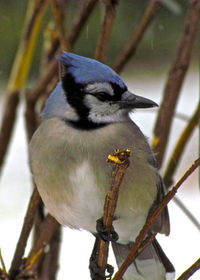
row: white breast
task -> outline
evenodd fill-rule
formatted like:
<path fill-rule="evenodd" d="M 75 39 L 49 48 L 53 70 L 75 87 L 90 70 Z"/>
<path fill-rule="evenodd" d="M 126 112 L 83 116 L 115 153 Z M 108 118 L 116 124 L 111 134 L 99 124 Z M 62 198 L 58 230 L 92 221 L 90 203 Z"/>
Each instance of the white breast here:
<path fill-rule="evenodd" d="M 125 124 L 117 124 L 109 126 L 105 129 L 95 130 L 91 133 L 85 132 L 78 132 L 71 127 L 67 127 L 65 123 L 56 118 L 44 121 L 41 125 L 31 141 L 30 150 L 31 165 L 35 181 L 42 198 L 49 212 L 62 224 L 75 228 L 82 228 L 94 232 L 96 227 L 96 220 L 102 216 L 105 195 L 110 186 L 111 180 L 111 169 L 106 162 L 107 155 L 117 148 L 123 149 L 128 148 L 132 148 L 131 164 L 127 171 L 122 185 L 116 213 L 117 218 L 114 222 L 114 226 L 120 237 L 120 242 L 125 243 L 130 240 L 134 240 L 145 221 L 150 207 L 154 200 L 157 192 L 155 171 L 147 162 L 148 152 L 146 149 L 146 141 L 141 132 L 136 130 L 136 134 L 133 133 L 133 127 Z"/>

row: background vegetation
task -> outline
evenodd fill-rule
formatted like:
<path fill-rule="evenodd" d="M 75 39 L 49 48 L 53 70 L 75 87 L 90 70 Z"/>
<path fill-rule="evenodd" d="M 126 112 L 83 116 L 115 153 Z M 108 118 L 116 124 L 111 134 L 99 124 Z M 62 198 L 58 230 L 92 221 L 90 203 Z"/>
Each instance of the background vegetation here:
<path fill-rule="evenodd" d="M 145 34 L 131 66 L 141 67 L 141 62 L 148 69 L 155 65 L 155 70 L 159 71 L 166 67 L 175 53 L 177 43 L 179 39 L 183 25 L 183 21 L 188 5 L 188 0 L 176 0 L 177 7 L 174 11 L 168 8 L 162 8 Z M 4 81 L 8 79 L 9 74 L 17 49 L 21 36 L 25 16 L 28 3 L 26 0 L 18 0 L 14 1 L 10 0 L 0 0 L 0 9 L 1 13 L 0 22 L 0 34 L 1 38 L 0 57 L 0 79 Z M 110 65 L 118 53 L 122 45 L 128 38 L 133 28 L 140 18 L 149 0 L 127 0 L 125 1 L 119 1 L 119 8 L 118 8 L 107 57 Z M 75 52 L 80 53 L 86 56 L 93 56 L 95 47 L 97 36 L 100 31 L 104 11 L 103 4 L 99 3 L 94 10 L 83 30 L 74 48 Z M 43 50 L 44 38 L 46 33 L 50 32 L 49 20 L 53 26 L 51 15 L 51 10 L 47 9 L 42 24 L 42 32 L 37 40 L 37 46 L 34 56 L 30 77 L 35 79 L 37 77 L 39 65 Z M 67 8 L 67 16 L 65 20 L 66 30 L 70 30 L 76 10 L 81 1 L 75 0 L 68 0 Z M 197 60 L 197 45 L 194 52 Z"/>
<path fill-rule="evenodd" d="M 163 91 L 161 105 L 157 115 L 154 127 L 152 146 L 156 154 L 159 167 L 162 167 L 170 140 L 175 138 L 171 131 L 176 115 L 177 104 L 181 98 L 182 88 L 189 66 L 196 67 L 198 48 L 197 40 L 199 32 L 200 14 L 200 0 L 183 1 L 163 0 L 129 0 L 123 1 L 107 0 L 82 0 L 78 1 L 60 0 L 34 0 L 24 1 L 0 0 L 0 9 L 1 13 L 0 22 L 1 43 L 0 54 L 0 74 L 1 88 L 5 85 L 6 90 L 2 90 L 0 138 L 0 172 L 2 173 L 7 156 L 15 125 L 18 121 L 18 109 L 23 103 L 25 130 L 28 144 L 40 121 L 39 116 L 42 105 L 59 78 L 59 68 L 54 56 L 62 50 L 69 50 L 84 55 L 96 58 L 113 66 L 116 71 L 120 73 L 124 70 L 132 81 L 133 75 L 154 75 L 155 80 L 162 71 L 166 79 Z M 37 279 L 55 279 L 58 268 L 58 259 L 60 250 L 61 230 L 57 222 L 45 212 L 36 188 L 35 187 L 27 211 L 22 229 L 10 267 L 7 271 L 0 253 L 0 279 L 8 280 Z M 164 173 L 164 178 L 167 188 L 172 187 L 186 146 L 189 142 L 199 120 L 200 107 L 190 99 L 188 107 L 192 104 L 195 108 L 189 116 L 180 116 L 185 121 L 184 126 L 166 161 Z M 188 169 L 176 186 L 160 205 L 162 209 L 174 195 L 176 190 L 199 165 L 199 159 L 192 158 L 187 165 Z M 200 266 L 200 258 L 178 279 L 183 280 L 188 279 Z M 181 201 L 176 198 L 177 202 L 199 231 L 200 224 L 191 213 L 184 206 Z M 135 255 L 141 248 L 146 233 L 144 227 L 140 240 L 134 249 Z M 26 245 L 32 231 L 33 237 L 30 249 L 25 253 Z M 150 222 L 151 224 L 158 213 L 156 210 Z M 145 246 L 151 241 L 145 239 Z M 116 274 L 114 280 L 121 279 Z M 148 220 L 146 230 L 150 225 Z M 48 243 L 48 253 L 45 247 Z M 13 198 L 9 195 L 9 201 Z"/>

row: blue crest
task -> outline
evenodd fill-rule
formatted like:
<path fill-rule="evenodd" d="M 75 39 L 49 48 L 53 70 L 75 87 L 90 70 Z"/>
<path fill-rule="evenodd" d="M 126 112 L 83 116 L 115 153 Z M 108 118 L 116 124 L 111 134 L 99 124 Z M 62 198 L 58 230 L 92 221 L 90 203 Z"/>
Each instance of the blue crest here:
<path fill-rule="evenodd" d="M 71 74 L 74 78 L 76 83 L 85 84 L 96 82 L 110 82 L 114 83 L 118 85 L 122 88 L 126 88 L 125 84 L 118 74 L 112 69 L 108 66 L 104 64 L 93 59 L 81 56 L 71 53 L 67 52 L 63 52 L 60 56 L 57 56 L 57 60 L 61 62 L 66 66 L 67 70 L 67 72 Z"/>

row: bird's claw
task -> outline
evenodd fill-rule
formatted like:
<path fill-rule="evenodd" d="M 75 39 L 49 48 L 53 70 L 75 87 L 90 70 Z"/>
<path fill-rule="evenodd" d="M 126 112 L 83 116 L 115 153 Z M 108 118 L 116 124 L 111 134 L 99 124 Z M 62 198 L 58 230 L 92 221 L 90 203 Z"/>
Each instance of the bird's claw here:
<path fill-rule="evenodd" d="M 114 272 L 114 270 L 113 266 L 112 266 L 108 264 L 106 266 L 106 270 L 105 272 L 104 269 L 99 268 L 96 262 L 96 261 L 90 259 L 90 264 L 89 266 L 91 277 L 92 280 L 111 280 L 112 276 Z M 105 275 L 106 271 L 107 273 L 109 274 Z"/>
<path fill-rule="evenodd" d="M 100 238 L 101 239 L 106 242 L 109 241 L 117 241 L 119 237 L 116 231 L 115 232 L 113 225 L 109 230 L 104 226 L 103 222 L 103 218 L 101 218 L 97 220 L 97 222 L 96 226 L 97 232 Z"/>

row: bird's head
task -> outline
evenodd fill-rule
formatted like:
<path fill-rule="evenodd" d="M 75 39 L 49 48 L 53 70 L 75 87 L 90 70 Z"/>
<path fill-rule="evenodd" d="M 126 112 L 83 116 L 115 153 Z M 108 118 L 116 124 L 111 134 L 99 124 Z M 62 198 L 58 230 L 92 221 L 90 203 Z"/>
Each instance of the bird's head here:
<path fill-rule="evenodd" d="M 65 73 L 62 78 L 62 87 L 66 100 L 77 116 L 78 117 L 71 120 L 73 124 L 87 129 L 94 128 L 115 122 L 123 121 L 127 116 L 130 111 L 136 108 L 148 108 L 156 106 L 158 105 L 156 103 L 146 98 L 135 95 L 128 91 L 127 87 L 122 79 L 116 72 L 106 65 L 95 60 L 66 52 L 64 52 L 56 58 L 64 65 Z"/>

